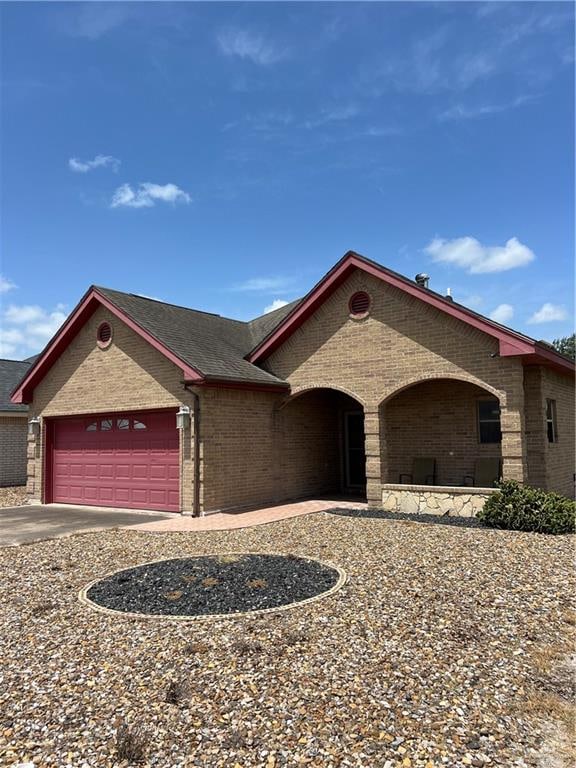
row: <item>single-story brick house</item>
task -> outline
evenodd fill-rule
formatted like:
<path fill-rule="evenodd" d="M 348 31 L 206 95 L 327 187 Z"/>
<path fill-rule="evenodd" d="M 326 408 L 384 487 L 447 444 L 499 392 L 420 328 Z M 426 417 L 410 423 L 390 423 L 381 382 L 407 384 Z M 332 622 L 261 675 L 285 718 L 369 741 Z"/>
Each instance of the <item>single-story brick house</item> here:
<path fill-rule="evenodd" d="M 481 504 L 490 488 L 477 488 L 482 458 L 492 460 L 494 482 L 499 475 L 572 496 L 574 487 L 574 364 L 548 345 L 507 328 L 429 289 L 421 275 L 416 282 L 349 251 L 303 299 L 247 323 L 100 287 L 91 287 L 16 389 L 11 402 L 29 406 L 28 489 L 31 500 L 189 512 L 194 514 L 336 493 L 366 494 L 369 504 L 402 507 L 403 500 L 457 510 Z"/>
<path fill-rule="evenodd" d="M 0 487 L 25 485 L 27 480 L 27 423 L 28 407 L 24 404 L 16 404 L 11 402 L 11 393 L 21 380 L 35 358 L 30 358 L 24 361 L 0 359 Z"/>

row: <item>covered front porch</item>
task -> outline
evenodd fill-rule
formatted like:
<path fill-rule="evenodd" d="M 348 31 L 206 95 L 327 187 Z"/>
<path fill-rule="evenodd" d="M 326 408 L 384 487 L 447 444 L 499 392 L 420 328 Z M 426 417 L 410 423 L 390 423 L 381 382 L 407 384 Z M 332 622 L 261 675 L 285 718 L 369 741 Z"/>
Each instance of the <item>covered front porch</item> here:
<path fill-rule="evenodd" d="M 419 514 L 425 513 L 475 516 L 502 478 L 523 480 L 522 435 L 521 411 L 507 406 L 503 396 L 474 382 L 451 378 L 430 378 L 401 388 L 385 398 L 376 410 L 366 412 L 367 495 L 369 505 L 391 511 Z"/>

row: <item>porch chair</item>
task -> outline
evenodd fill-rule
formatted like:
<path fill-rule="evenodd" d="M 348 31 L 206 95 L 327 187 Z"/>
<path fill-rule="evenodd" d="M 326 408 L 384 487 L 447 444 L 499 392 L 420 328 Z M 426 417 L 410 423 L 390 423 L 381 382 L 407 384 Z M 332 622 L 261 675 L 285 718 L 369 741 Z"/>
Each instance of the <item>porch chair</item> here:
<path fill-rule="evenodd" d="M 425 458 L 419 457 L 413 459 L 412 474 L 400 474 L 399 479 L 400 483 L 406 483 L 417 485 L 436 485 L 436 460 L 433 458 Z"/>
<path fill-rule="evenodd" d="M 465 476 L 464 481 L 464 485 L 468 485 L 467 480 L 472 480 L 472 486 L 487 488 L 494 487 L 497 482 L 501 479 L 501 459 L 492 457 L 482 457 L 476 459 L 475 464 L 474 474 Z"/>

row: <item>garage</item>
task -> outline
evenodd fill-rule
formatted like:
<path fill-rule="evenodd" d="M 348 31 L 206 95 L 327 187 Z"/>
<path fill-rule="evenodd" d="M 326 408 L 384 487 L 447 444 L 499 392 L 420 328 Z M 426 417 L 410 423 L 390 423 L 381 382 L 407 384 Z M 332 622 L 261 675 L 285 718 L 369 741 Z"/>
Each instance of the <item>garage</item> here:
<path fill-rule="evenodd" d="M 48 454 L 47 468 L 49 501 L 61 503 L 180 512 L 179 493 L 180 479 L 179 438 L 174 411 L 163 411 L 85 416 L 52 420 L 47 425 L 47 435 L 50 447 Z"/>

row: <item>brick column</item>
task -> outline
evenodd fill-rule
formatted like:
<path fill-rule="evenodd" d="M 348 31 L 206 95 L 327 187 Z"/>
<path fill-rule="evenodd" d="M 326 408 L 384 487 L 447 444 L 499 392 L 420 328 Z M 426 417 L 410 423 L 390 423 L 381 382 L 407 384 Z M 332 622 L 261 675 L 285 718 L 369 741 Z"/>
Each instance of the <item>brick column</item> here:
<path fill-rule="evenodd" d="M 365 418 L 364 422 L 365 434 L 366 469 L 367 489 L 367 499 L 369 507 L 380 507 L 382 503 L 382 474 L 381 445 L 380 414 L 377 407 L 367 407 L 365 410 Z"/>
<path fill-rule="evenodd" d="M 502 474 L 504 480 L 515 480 L 523 484 L 527 479 L 527 444 L 524 411 L 524 397 L 522 389 L 516 388 L 513 393 L 508 393 L 506 404 L 501 405 L 501 419 L 502 441 L 501 445 L 502 457 Z"/>

